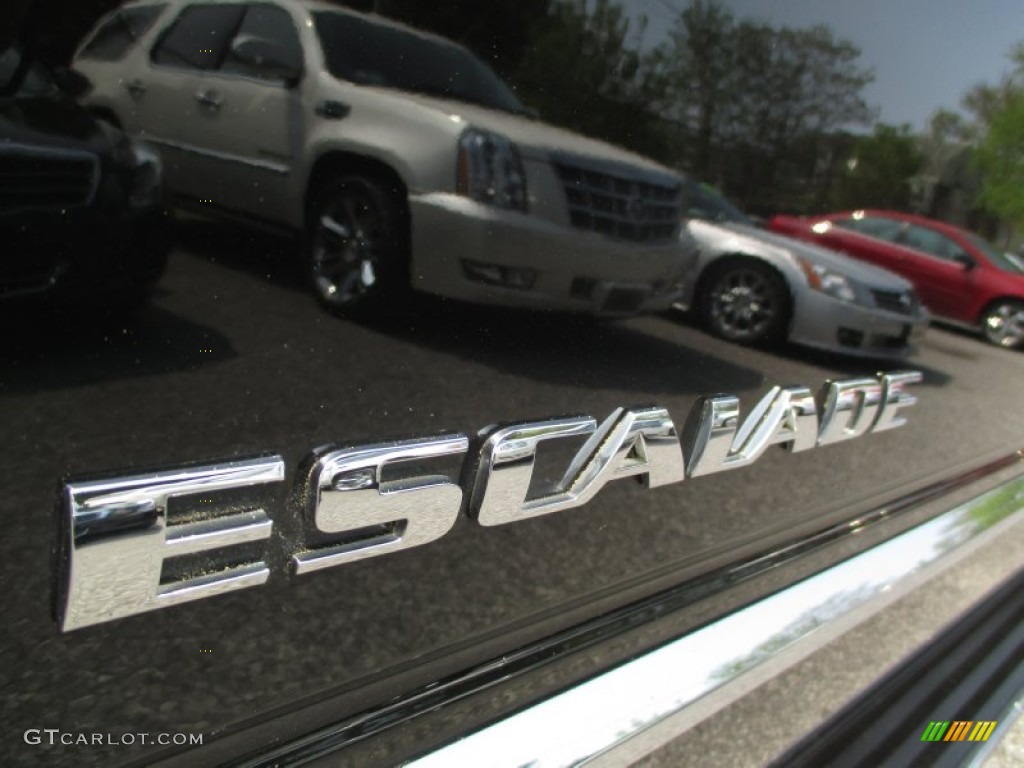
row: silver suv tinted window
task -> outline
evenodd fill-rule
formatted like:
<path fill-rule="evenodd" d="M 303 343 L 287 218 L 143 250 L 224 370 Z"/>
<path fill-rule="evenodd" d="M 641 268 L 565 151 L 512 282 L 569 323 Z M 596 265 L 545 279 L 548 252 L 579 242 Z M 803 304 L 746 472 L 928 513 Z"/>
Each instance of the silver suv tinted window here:
<path fill-rule="evenodd" d="M 242 5 L 225 6 L 188 6 L 162 38 L 152 53 L 153 62 L 162 65 L 210 70 L 218 68 L 223 58 L 227 43 L 238 28 L 245 9 Z"/>
<path fill-rule="evenodd" d="M 80 55 L 83 58 L 107 61 L 117 61 L 123 58 L 131 48 L 149 29 L 165 7 L 164 5 L 130 7 L 117 13 L 99 27 L 91 39 L 84 47 Z"/>
<path fill-rule="evenodd" d="M 301 44 L 290 15 L 281 8 L 268 5 L 254 5 L 247 8 L 246 15 L 225 54 L 221 70 L 228 72 L 261 78 L 272 78 L 273 72 L 267 67 L 255 67 L 244 59 L 233 55 L 234 46 L 244 41 L 255 40 L 263 41 L 273 44 L 283 61 L 287 61 L 294 69 L 301 69 L 303 58 Z"/>
<path fill-rule="evenodd" d="M 461 47 L 347 14 L 335 12 L 316 12 L 314 18 L 328 70 L 336 77 L 359 84 L 377 86 L 433 95 L 516 113 L 525 111 L 523 106 L 509 88 L 488 66 Z"/>

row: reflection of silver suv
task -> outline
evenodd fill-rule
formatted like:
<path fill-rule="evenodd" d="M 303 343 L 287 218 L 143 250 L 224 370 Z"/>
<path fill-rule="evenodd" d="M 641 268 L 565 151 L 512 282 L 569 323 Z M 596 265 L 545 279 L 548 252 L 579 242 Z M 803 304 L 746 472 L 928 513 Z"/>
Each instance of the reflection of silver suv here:
<path fill-rule="evenodd" d="M 376 305 L 389 289 L 405 285 L 453 298 L 521 306 L 622 314 L 665 308 L 673 301 L 691 253 L 688 239 L 679 240 L 680 179 L 662 167 L 633 154 L 530 119 L 511 90 L 469 52 L 441 38 L 322 3 L 297 0 L 193 2 L 174 0 L 168 3 L 132 3 L 104 18 L 79 50 L 74 65 L 96 84 L 87 105 L 163 148 L 168 188 L 183 203 L 307 232 L 310 274 L 317 296 L 331 308 Z"/>

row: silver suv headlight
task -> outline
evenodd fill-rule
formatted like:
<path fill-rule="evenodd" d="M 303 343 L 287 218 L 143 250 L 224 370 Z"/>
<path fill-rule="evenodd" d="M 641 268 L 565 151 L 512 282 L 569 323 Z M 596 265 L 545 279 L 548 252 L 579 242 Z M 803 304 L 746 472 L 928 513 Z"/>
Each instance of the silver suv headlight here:
<path fill-rule="evenodd" d="M 857 293 L 853 281 L 845 275 L 818 264 L 802 259 L 798 259 L 810 287 L 842 301 L 853 302 L 857 301 Z"/>
<path fill-rule="evenodd" d="M 470 128 L 463 133 L 459 140 L 456 191 L 460 193 L 480 202 L 501 208 L 527 211 L 527 196 L 525 172 L 517 148 L 508 138 L 496 133 Z"/>

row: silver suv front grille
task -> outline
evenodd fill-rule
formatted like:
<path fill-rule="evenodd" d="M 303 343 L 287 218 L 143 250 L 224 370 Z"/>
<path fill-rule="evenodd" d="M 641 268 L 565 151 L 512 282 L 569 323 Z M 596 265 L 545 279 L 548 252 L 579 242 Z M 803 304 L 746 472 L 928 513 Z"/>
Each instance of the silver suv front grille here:
<path fill-rule="evenodd" d="M 565 190 L 571 224 L 576 228 L 600 233 L 616 239 L 647 243 L 662 243 L 671 241 L 677 234 L 681 218 L 681 183 L 660 183 L 647 179 L 611 174 L 559 159 L 554 164 Z"/>

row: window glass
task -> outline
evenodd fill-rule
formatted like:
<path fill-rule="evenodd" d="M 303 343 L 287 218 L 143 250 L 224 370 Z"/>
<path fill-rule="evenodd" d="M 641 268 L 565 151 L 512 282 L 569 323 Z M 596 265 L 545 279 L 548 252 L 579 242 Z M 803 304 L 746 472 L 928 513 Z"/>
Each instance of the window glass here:
<path fill-rule="evenodd" d="M 525 109 L 506 84 L 485 64 L 464 48 L 453 44 L 343 13 L 323 11 L 313 15 L 328 69 L 334 76 L 355 83 L 422 93 L 521 114 Z"/>
<path fill-rule="evenodd" d="M 733 222 L 752 226 L 751 220 L 730 202 L 703 185 L 693 184 L 688 186 L 688 202 L 687 212 L 690 217 L 715 222 Z"/>
<path fill-rule="evenodd" d="M 963 251 L 950 239 L 938 232 L 925 227 L 910 225 L 901 237 L 900 242 L 908 247 L 921 251 L 945 260 L 952 260 Z"/>
<path fill-rule="evenodd" d="M 893 241 L 897 239 L 905 226 L 902 222 L 886 218 L 865 216 L 860 218 L 852 218 L 838 219 L 834 221 L 835 225 L 845 229 L 849 229 L 868 236 L 889 241 Z"/>
<path fill-rule="evenodd" d="M 223 71 L 270 79 L 280 79 L 285 72 L 294 72 L 301 69 L 303 56 L 299 39 L 290 15 L 281 8 L 264 5 L 249 6 L 245 17 L 226 54 L 221 68 Z M 247 47 L 256 53 L 256 58 L 265 60 L 257 62 L 251 55 L 244 55 Z"/>
<path fill-rule="evenodd" d="M 208 70 L 217 68 L 223 57 L 225 46 L 238 27 L 244 10 L 244 6 L 192 6 L 185 9 L 153 51 L 152 58 L 155 63 L 164 65 Z"/>
<path fill-rule="evenodd" d="M 118 12 L 99 28 L 80 53 L 82 58 L 113 61 L 122 59 L 138 39 L 147 32 L 163 9 L 164 5 L 153 5 L 129 8 Z"/>
<path fill-rule="evenodd" d="M 1018 254 L 1000 251 L 983 239 L 971 233 L 964 233 L 974 247 L 983 253 L 992 264 L 1001 270 L 1014 273 L 1024 273 L 1024 259 Z"/>

